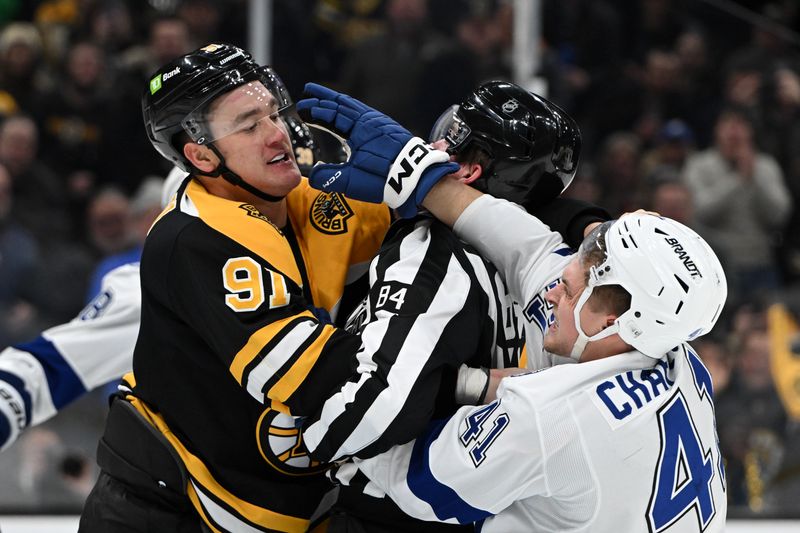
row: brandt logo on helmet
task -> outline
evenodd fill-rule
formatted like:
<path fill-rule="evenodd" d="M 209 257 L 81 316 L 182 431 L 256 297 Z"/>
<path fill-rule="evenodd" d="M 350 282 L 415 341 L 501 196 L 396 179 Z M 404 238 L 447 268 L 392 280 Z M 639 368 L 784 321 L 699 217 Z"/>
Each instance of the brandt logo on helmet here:
<path fill-rule="evenodd" d="M 703 277 L 696 265 L 689 256 L 689 255 L 677 239 L 670 237 L 665 237 L 665 241 L 671 246 L 673 250 L 678 256 L 689 273 L 692 278 L 697 277 L 701 278 Z"/>
<path fill-rule="evenodd" d="M 509 114 L 513 112 L 519 107 L 519 103 L 514 99 L 511 99 L 507 101 L 502 105 L 502 109 L 505 113 Z"/>
<path fill-rule="evenodd" d="M 346 233 L 348 229 L 346 221 L 354 215 L 352 208 L 348 205 L 344 197 L 338 193 L 320 193 L 315 199 L 310 210 L 310 218 L 313 227 L 323 233 L 331 235 Z"/>

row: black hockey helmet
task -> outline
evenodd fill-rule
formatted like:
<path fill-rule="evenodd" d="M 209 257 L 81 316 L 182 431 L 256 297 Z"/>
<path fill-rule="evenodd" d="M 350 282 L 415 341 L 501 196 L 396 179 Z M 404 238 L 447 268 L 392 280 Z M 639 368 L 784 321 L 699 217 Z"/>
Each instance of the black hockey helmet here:
<path fill-rule="evenodd" d="M 449 153 L 456 155 L 462 153 L 470 146 L 477 145 L 488 153 L 492 161 L 481 177 L 474 185 L 485 192 L 513 201 L 529 209 L 542 204 L 559 195 L 571 182 L 575 175 L 581 149 L 581 136 L 577 123 L 563 110 L 551 102 L 512 83 L 503 81 L 491 81 L 481 85 L 459 105 L 453 106 L 443 113 L 434 125 L 430 137 L 431 142 L 442 139 L 447 139 Z"/>
<path fill-rule="evenodd" d="M 147 134 L 154 147 L 167 159 L 188 172 L 196 171 L 174 142 L 177 134 L 184 132 L 198 144 L 210 144 L 214 139 L 203 116 L 208 105 L 219 96 L 249 82 L 261 81 L 274 97 L 279 111 L 289 108 L 292 104 L 289 94 L 279 77 L 270 67 L 258 65 L 245 50 L 230 44 L 209 44 L 161 67 L 151 78 L 142 98 L 142 111 Z"/>

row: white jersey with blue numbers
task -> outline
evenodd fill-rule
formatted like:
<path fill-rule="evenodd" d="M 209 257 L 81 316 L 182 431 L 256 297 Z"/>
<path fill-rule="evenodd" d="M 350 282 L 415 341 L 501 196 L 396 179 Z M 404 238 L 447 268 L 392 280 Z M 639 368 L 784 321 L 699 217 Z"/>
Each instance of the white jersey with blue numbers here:
<path fill-rule="evenodd" d="M 376 496 L 386 493 L 407 513 L 419 518 L 455 523 L 479 522 L 481 532 L 580 531 L 605 532 L 714 532 L 724 530 L 726 503 L 724 472 L 716 433 L 710 374 L 687 344 L 656 361 L 636 351 L 590 362 L 551 366 L 569 359 L 542 353 L 532 366 L 543 370 L 502 380 L 497 401 L 487 406 L 465 407 L 412 442 L 366 461 L 357 461 L 358 468 L 372 481 L 366 489 Z M 552 279 L 557 278 L 570 258 L 556 260 L 561 238 L 535 219 L 505 201 L 483 196 L 462 213 L 454 229 L 459 236 L 473 245 L 504 274 L 510 292 L 528 310 Z M 528 341 L 529 358 L 542 346 L 542 332 L 529 320 L 526 335 L 537 335 L 535 345 Z"/>
<path fill-rule="evenodd" d="M 545 300 L 545 293 L 559 283 L 563 270 L 575 254 L 563 241 L 561 236 L 517 205 L 485 194 L 470 205 L 459 218 L 453 229 L 458 236 L 473 246 L 498 269 L 505 281 L 511 296 L 521 307 L 525 322 L 527 368 L 537 370 L 558 364 L 574 362 L 569 358 L 546 353 L 542 348 L 544 333 L 553 320 L 552 305 Z"/>
<path fill-rule="evenodd" d="M 141 301 L 138 263 L 121 266 L 111 271 L 103 278 L 100 292 L 88 306 L 71 322 L 48 329 L 33 341 L 7 348 L 0 353 L 0 451 L 9 446 L 26 427 L 40 423 L 55 415 L 59 410 L 88 391 L 121 376 L 131 368 L 133 350 L 138 335 Z"/>
<path fill-rule="evenodd" d="M 414 442 L 397 447 L 373 459 L 357 462 L 377 490 L 387 493 L 407 513 L 426 520 L 466 523 L 478 521 L 482 532 L 520 533 L 533 531 L 690 533 L 723 531 L 726 512 L 724 472 L 716 435 L 710 374 L 687 344 L 657 361 L 636 351 L 576 365 L 563 365 L 503 380 L 498 392 L 498 400 L 486 406 L 461 408 L 451 419 L 431 428 Z"/>

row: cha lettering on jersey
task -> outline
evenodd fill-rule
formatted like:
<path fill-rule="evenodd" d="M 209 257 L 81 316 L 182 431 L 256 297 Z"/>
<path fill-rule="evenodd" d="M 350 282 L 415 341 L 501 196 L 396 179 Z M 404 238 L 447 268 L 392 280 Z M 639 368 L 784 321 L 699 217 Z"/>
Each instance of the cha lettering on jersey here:
<path fill-rule="evenodd" d="M 671 355 L 667 360 L 658 360 L 654 367 L 640 370 L 621 373 L 598 384 L 591 396 L 593 401 L 609 424 L 614 429 L 619 427 L 639 413 L 646 409 L 654 400 L 671 389 L 674 384 L 673 374 L 674 368 L 674 359 Z"/>

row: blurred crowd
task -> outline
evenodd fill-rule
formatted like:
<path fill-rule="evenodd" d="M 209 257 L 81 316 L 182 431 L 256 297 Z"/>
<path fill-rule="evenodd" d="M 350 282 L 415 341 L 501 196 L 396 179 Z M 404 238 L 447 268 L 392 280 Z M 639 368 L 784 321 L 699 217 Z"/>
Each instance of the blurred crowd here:
<path fill-rule="evenodd" d="M 540 77 L 550 97 L 576 118 L 585 136 L 581 167 L 568 194 L 603 205 L 615 215 L 644 206 L 692 226 L 712 244 L 726 267 L 730 292 L 728 309 L 713 334 L 695 345 L 714 377 L 720 444 L 726 459 L 731 515 L 800 515 L 800 343 L 800 3 L 795 0 L 739 0 L 733 3 L 754 13 L 748 22 L 719 9 L 720 2 L 689 0 L 542 0 Z M 160 210 L 160 187 L 170 166 L 151 148 L 142 126 L 139 97 L 155 67 L 213 40 L 247 46 L 248 0 L 6 0 L 0 4 L 0 347 L 29 339 L 46 327 L 72 318 L 94 294 L 104 272 L 138 258 L 147 228 Z M 306 80 L 328 84 L 382 110 L 424 138 L 439 113 L 484 80 L 512 77 L 513 2 L 509 0 L 273 0 L 272 63 L 297 99 Z M 99 392 L 49 424 L 33 430 L 0 459 L 5 485 L 0 491 L 0 512 L 24 509 L 78 509 L 94 475 L 94 446 L 103 421 L 103 394 Z"/>

